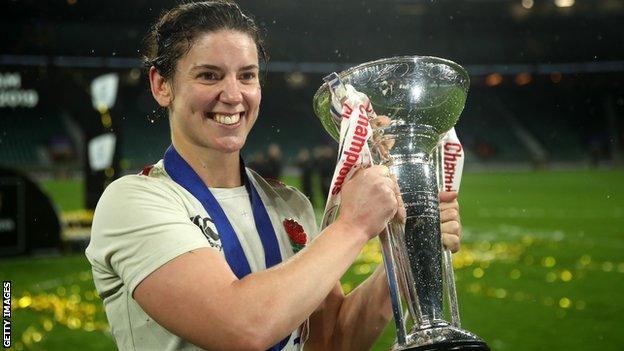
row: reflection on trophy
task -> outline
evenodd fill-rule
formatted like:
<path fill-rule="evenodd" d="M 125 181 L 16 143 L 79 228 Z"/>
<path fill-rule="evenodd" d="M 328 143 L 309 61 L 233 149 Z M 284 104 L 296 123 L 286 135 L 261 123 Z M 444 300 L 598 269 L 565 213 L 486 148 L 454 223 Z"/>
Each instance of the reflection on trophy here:
<path fill-rule="evenodd" d="M 387 165 L 398 181 L 406 212 L 404 221 L 393 220 L 380 237 L 389 286 L 397 332 L 397 341 L 392 350 L 489 350 L 487 344 L 474 334 L 460 328 L 450 253 L 444 250 L 441 241 L 438 195 L 438 181 L 433 153 L 441 137 L 455 125 L 464 107 L 470 79 L 462 67 L 450 61 L 432 57 L 398 57 L 365 63 L 338 74 L 340 81 L 367 96 L 375 112 L 391 119 L 388 125 L 375 130 L 368 142 L 374 163 Z M 340 140 L 339 123 L 330 111 L 332 107 L 330 88 L 326 82 L 314 96 L 314 110 L 325 128 L 336 140 Z M 451 323 L 445 320 L 443 307 L 445 287 Z"/>

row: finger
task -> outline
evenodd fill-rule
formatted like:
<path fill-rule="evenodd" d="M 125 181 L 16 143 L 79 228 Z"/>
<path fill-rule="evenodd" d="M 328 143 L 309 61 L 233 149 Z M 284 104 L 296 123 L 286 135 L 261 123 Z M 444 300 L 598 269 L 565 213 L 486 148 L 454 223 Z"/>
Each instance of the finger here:
<path fill-rule="evenodd" d="M 388 167 L 384 165 L 377 165 L 371 167 L 371 172 L 373 172 L 384 177 L 388 177 L 390 175 L 390 171 Z"/>
<path fill-rule="evenodd" d="M 442 223 L 450 221 L 460 221 L 459 212 L 456 208 L 449 208 L 451 209 L 447 209 L 440 212 L 440 220 Z"/>
<path fill-rule="evenodd" d="M 453 235 L 458 237 L 459 239 L 461 236 L 461 226 L 459 222 L 460 221 L 449 221 L 447 222 L 441 223 L 441 232 L 444 234 Z"/>
<path fill-rule="evenodd" d="M 439 192 L 439 199 L 441 203 L 446 203 L 451 202 L 457 199 L 458 197 L 458 193 L 454 191 L 443 191 Z"/>
<path fill-rule="evenodd" d="M 460 248 L 460 241 L 459 237 L 453 235 L 443 234 L 442 239 L 444 247 L 451 250 L 451 252 L 456 253 Z"/>
<path fill-rule="evenodd" d="M 456 201 L 458 200 L 455 200 L 451 202 L 440 202 L 439 207 L 441 212 L 449 209 L 455 209 L 459 210 L 459 203 Z"/>
<path fill-rule="evenodd" d="M 384 196 L 387 199 L 392 199 L 393 203 L 388 205 L 391 205 L 392 209 L 392 211 L 387 218 L 388 222 L 389 221 L 396 217 L 397 211 L 398 211 L 397 200 L 394 192 L 392 188 L 392 184 L 390 183 L 391 179 L 386 177 L 384 178 L 383 179 L 383 188 L 382 188 L 385 193 Z"/>
<path fill-rule="evenodd" d="M 397 223 L 405 224 L 407 215 L 405 206 L 401 195 L 399 194 L 397 198 L 398 205 L 397 206 L 397 212 L 395 216 L 395 219 L 399 222 Z"/>
<path fill-rule="evenodd" d="M 391 187 L 397 200 L 398 205 L 400 206 L 404 206 L 404 205 L 401 192 L 395 175 L 391 174 L 389 178 L 391 182 Z"/>
<path fill-rule="evenodd" d="M 397 180 L 396 175 L 392 174 L 391 173 L 390 178 L 392 182 L 392 188 L 394 192 L 397 202 L 397 211 L 394 219 L 399 223 L 405 224 L 406 220 L 406 211 L 404 203 Z"/>
<path fill-rule="evenodd" d="M 385 131 L 376 129 L 372 128 L 374 129 L 372 137 L 373 141 L 376 143 L 380 142 L 384 137 L 385 137 L 384 132 Z M 371 121 L 371 125 L 372 124 L 375 122 Z"/>
<path fill-rule="evenodd" d="M 357 164 L 353 166 L 353 172 L 349 178 L 349 180 L 360 176 L 364 174 L 365 173 L 364 171 L 370 167 L 364 166 L 361 165 L 361 164 Z"/>
<path fill-rule="evenodd" d="M 371 120 L 371 127 L 374 129 L 382 128 L 387 126 L 390 125 L 391 121 L 392 121 L 389 117 L 382 115 L 378 115 L 375 119 Z"/>
<path fill-rule="evenodd" d="M 393 137 L 388 137 L 381 141 L 381 144 L 385 150 L 391 150 L 395 143 L 395 138 Z"/>

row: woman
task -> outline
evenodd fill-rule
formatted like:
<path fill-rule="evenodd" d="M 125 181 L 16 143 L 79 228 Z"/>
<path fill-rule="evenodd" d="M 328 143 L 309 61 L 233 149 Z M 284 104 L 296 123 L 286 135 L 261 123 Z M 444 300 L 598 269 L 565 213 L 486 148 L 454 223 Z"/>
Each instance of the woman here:
<path fill-rule="evenodd" d="M 341 213 L 335 222 L 317 235 L 313 210 L 308 200 L 294 188 L 266 181 L 242 164 L 240 151 L 257 117 L 261 96 L 259 76 L 260 57 L 264 59 L 264 52 L 256 24 L 234 4 L 226 2 L 204 2 L 179 5 L 163 15 L 154 27 L 148 41 L 151 47 L 148 57 L 151 91 L 157 102 L 168 110 L 172 143 L 162 160 L 139 175 L 123 177 L 109 186 L 98 203 L 93 223 L 91 241 L 86 253 L 92 265 L 95 284 L 104 302 L 113 335 L 121 350 L 194 350 L 198 348 L 213 350 L 297 350 L 306 340 L 306 349 L 368 349 L 392 317 L 383 268 L 378 269 L 368 280 L 346 297 L 342 292 L 339 281 L 367 241 L 376 236 L 397 212 L 400 193 L 386 166 L 377 166 L 362 170 L 343 186 Z M 442 194 L 444 242 L 456 249 L 459 242 L 459 223 L 455 193 Z M 301 238 L 307 238 L 307 246 L 296 254 Z M 365 205 L 376 203 L 375 209 Z"/>

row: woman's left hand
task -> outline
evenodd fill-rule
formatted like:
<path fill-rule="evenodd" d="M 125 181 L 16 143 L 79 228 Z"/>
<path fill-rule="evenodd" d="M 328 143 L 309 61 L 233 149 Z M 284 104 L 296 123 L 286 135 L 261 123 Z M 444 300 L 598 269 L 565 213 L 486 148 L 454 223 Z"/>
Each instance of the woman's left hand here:
<path fill-rule="evenodd" d="M 444 246 L 449 249 L 454 253 L 459 250 L 460 246 L 461 230 L 462 232 L 459 210 L 459 205 L 457 200 L 458 194 L 457 192 L 451 192 L 443 191 L 439 193 L 440 205 L 440 214 L 442 238 Z"/>

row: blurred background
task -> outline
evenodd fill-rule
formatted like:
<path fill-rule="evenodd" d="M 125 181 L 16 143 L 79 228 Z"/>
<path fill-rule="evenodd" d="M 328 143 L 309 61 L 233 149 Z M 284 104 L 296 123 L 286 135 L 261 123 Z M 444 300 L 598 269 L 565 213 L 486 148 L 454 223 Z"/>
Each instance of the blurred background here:
<path fill-rule="evenodd" d="M 244 151 L 248 164 L 267 177 L 278 178 L 303 190 L 321 213 L 336 155 L 336 145 L 312 113 L 312 97 L 326 74 L 378 58 L 406 55 L 438 56 L 460 63 L 470 73 L 471 87 L 465 109 L 456 128 L 467 155 L 460 197 L 464 234 L 461 251 L 454 256 L 462 325 L 487 340 L 493 350 L 622 350 L 624 318 L 624 156 L 624 2 L 620 0 L 351 0 L 329 1 L 244 0 L 238 2 L 265 30 L 269 56 L 261 113 Z M 90 267 L 83 254 L 95 204 L 105 186 L 122 175 L 135 173 L 160 159 L 169 142 L 167 118 L 152 99 L 141 65 L 142 40 L 154 18 L 176 1 L 6 0 L 0 3 L 0 180 L 0 277 L 12 281 L 12 348 L 16 350 L 115 350 L 102 305 L 91 280 Z M 378 242 L 372 241 L 342 281 L 345 291 L 353 290 L 381 261 Z M 374 349 L 387 350 L 394 342 L 390 325 Z"/>

